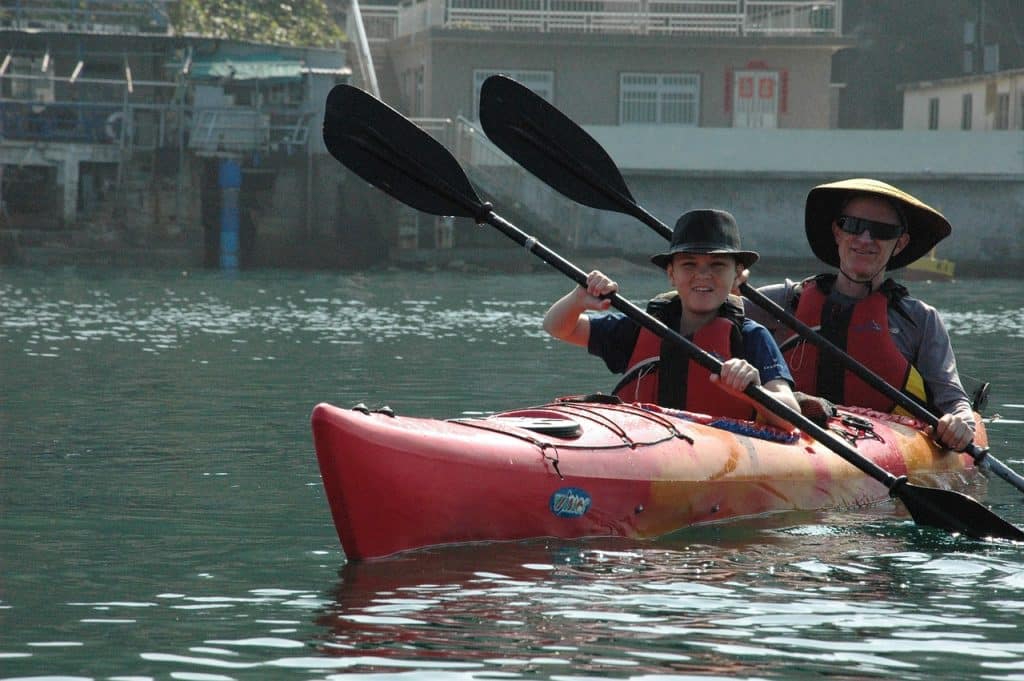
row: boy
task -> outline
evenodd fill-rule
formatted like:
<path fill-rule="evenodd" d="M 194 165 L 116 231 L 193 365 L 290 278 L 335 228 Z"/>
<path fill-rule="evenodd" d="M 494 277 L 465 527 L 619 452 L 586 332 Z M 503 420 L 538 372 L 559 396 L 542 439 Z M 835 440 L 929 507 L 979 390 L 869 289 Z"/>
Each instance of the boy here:
<path fill-rule="evenodd" d="M 648 312 L 723 361 L 721 375 L 714 375 L 688 359 L 684 349 L 661 339 L 618 312 L 590 317 L 587 310 L 608 310 L 611 301 L 601 297 L 617 291 L 618 284 L 599 271 L 589 273 L 586 288 L 578 287 L 553 304 L 544 317 L 544 329 L 556 338 L 588 348 L 589 352 L 603 358 L 611 371 L 626 374 L 613 393 L 629 402 L 647 402 L 719 416 L 750 419 L 756 415 L 772 425 L 788 428 L 789 424 L 749 399 L 742 391 L 751 383 L 762 384 L 774 397 L 796 411 L 800 410 L 791 389 L 792 378 L 775 341 L 764 327 L 742 317 L 742 309 L 728 299 L 738 275 L 760 258 L 756 252 L 741 250 L 739 231 L 732 214 L 720 210 L 706 209 L 687 212 L 676 223 L 668 251 L 652 256 L 651 262 L 664 269 L 674 290 L 658 296 L 648 304 Z"/>

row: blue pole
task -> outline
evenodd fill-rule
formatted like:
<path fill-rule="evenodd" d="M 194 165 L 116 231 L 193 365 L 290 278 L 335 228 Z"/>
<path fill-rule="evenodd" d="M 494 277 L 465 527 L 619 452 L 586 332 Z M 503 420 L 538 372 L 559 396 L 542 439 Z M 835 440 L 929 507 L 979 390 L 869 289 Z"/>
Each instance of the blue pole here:
<path fill-rule="evenodd" d="M 219 257 L 221 270 L 237 270 L 239 263 L 239 233 L 240 229 L 239 208 L 239 192 L 242 180 L 240 164 L 236 159 L 226 159 L 221 161 L 219 169 L 219 186 L 222 192 L 221 224 Z"/>

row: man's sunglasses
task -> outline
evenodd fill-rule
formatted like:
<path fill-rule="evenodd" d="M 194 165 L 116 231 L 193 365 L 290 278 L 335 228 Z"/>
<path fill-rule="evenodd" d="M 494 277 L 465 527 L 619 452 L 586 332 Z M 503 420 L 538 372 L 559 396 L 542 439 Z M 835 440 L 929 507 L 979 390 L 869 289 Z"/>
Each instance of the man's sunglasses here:
<path fill-rule="evenodd" d="M 858 235 L 867 230 L 872 239 L 881 240 L 894 240 L 904 233 L 903 225 L 892 224 L 874 221 L 866 219 L 848 216 L 841 216 L 835 221 L 841 230 L 852 235 Z"/>

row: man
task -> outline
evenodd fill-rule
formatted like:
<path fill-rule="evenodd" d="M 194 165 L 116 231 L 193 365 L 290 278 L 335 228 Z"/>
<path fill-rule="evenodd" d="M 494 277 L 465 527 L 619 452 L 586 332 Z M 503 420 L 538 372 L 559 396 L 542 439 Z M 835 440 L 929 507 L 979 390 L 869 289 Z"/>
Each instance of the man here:
<path fill-rule="evenodd" d="M 837 274 L 818 275 L 797 284 L 791 281 L 758 289 L 891 384 L 942 414 L 934 436 L 950 449 L 962 450 L 973 438 L 973 417 L 970 403 L 959 378 L 948 333 L 934 308 L 908 295 L 907 290 L 885 274 L 916 261 L 952 232 L 950 224 L 938 211 L 899 189 L 878 180 L 857 178 L 817 186 L 808 194 L 805 210 L 805 231 L 813 253 L 823 262 L 839 269 Z M 745 314 L 772 330 L 792 371 L 796 390 L 845 405 L 869 407 L 881 411 L 895 411 L 897 405 L 848 371 L 752 303 L 746 301 Z"/>
<path fill-rule="evenodd" d="M 654 255 L 650 260 L 665 272 L 674 290 L 649 302 L 647 311 L 706 351 L 718 356 L 723 361 L 721 375 L 713 375 L 689 359 L 682 348 L 653 334 L 620 312 L 590 316 L 588 310 L 607 311 L 611 301 L 603 297 L 618 290 L 618 285 L 598 270 L 589 273 L 586 287 L 577 287 L 553 304 L 544 317 L 544 329 L 556 338 L 588 348 L 590 353 L 601 357 L 611 371 L 626 374 L 613 393 L 629 402 L 647 402 L 719 416 L 751 419 L 758 415 L 766 422 L 787 428 L 791 426 L 741 393 L 750 383 L 762 384 L 768 392 L 794 410 L 799 408 L 791 390 L 791 378 L 777 346 L 769 332 L 760 325 L 743 318 L 738 306 L 728 302 L 738 275 L 759 259 L 757 252 L 741 250 L 739 231 L 731 214 L 718 210 L 691 210 L 677 220 L 668 251 Z"/>

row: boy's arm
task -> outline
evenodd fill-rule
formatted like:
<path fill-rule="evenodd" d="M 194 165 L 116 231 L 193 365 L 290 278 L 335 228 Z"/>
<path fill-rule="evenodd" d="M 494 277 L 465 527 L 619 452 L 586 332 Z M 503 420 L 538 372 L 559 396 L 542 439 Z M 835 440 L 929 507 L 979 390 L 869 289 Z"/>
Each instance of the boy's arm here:
<path fill-rule="evenodd" d="M 544 330 L 554 337 L 567 342 L 584 347 L 588 345 L 590 334 L 590 318 L 584 313 L 588 310 L 607 310 L 612 302 L 602 296 L 617 292 L 618 284 L 596 269 L 588 274 L 586 287 L 577 287 L 557 301 L 549 308 L 544 317 L 543 324 Z"/>
<path fill-rule="evenodd" d="M 585 313 L 586 307 L 581 299 L 587 295 L 584 289 L 577 287 L 553 304 L 546 313 L 543 320 L 543 327 L 545 331 L 555 338 L 577 345 L 586 347 L 588 343 L 590 334 L 590 325 L 588 317 Z"/>
<path fill-rule="evenodd" d="M 788 382 L 782 379 L 776 379 L 766 383 L 763 387 L 779 401 L 798 413 L 802 413 L 797 401 Z M 758 412 L 760 418 L 771 425 L 785 429 L 795 427 L 784 419 L 768 411 L 758 404 L 755 408 Z"/>

